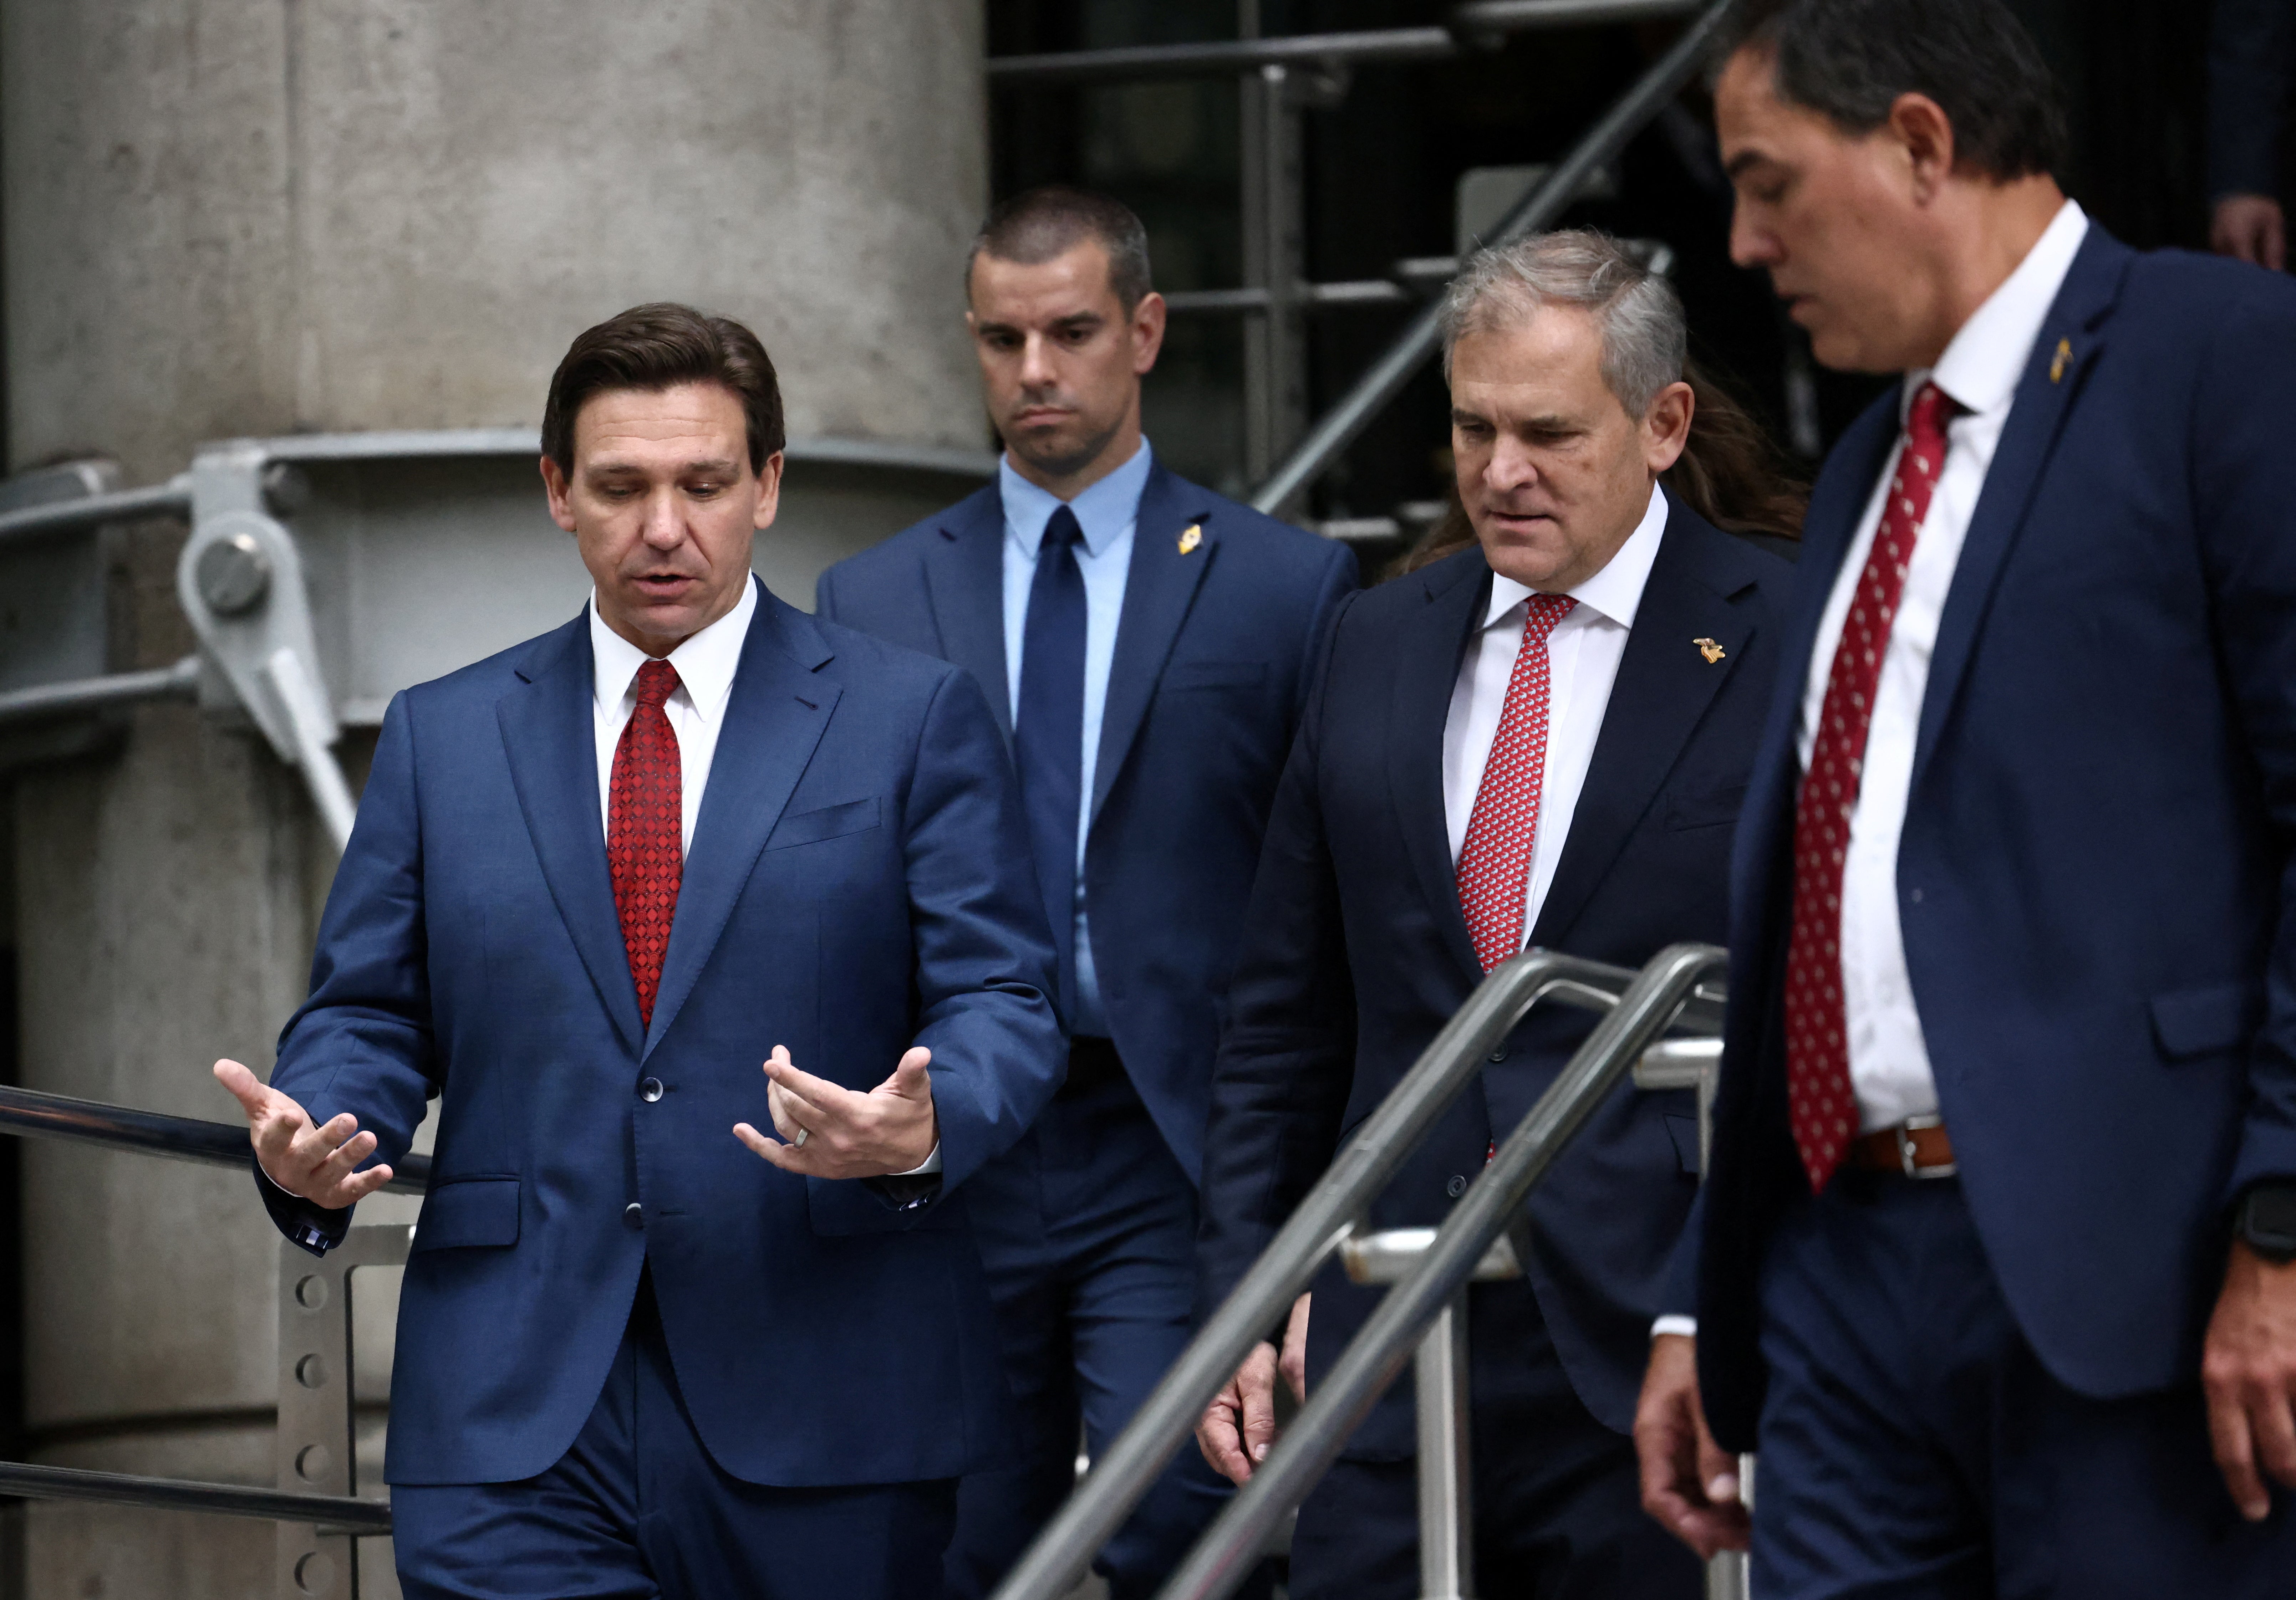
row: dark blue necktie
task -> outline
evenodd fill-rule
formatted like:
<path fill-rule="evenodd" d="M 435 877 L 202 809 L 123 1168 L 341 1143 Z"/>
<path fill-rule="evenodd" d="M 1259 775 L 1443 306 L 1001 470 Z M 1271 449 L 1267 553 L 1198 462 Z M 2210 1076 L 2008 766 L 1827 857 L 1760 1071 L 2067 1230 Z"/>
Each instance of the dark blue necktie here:
<path fill-rule="evenodd" d="M 1073 1016 L 1076 997 L 1074 937 L 1078 828 L 1080 815 L 1086 640 L 1087 603 L 1075 546 L 1082 535 L 1074 512 L 1064 504 L 1054 511 L 1042 537 L 1026 614 L 1014 751 L 1035 866 L 1059 958 L 1060 999 L 1065 1014 Z"/>

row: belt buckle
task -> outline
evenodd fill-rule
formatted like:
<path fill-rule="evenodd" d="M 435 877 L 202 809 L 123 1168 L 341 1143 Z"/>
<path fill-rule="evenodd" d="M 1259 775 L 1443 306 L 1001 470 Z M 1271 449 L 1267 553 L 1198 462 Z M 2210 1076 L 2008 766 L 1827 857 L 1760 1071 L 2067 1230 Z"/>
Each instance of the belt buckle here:
<path fill-rule="evenodd" d="M 1955 1177 L 1957 1173 L 1957 1163 L 1949 1162 L 1934 1166 L 1921 1166 L 1917 1161 L 1915 1142 L 1911 1134 L 1918 1131 L 1943 1126 L 1943 1117 L 1938 1114 L 1908 1117 L 1904 1122 L 1890 1130 L 1898 1143 L 1902 1171 L 1908 1180 L 1932 1180 Z"/>

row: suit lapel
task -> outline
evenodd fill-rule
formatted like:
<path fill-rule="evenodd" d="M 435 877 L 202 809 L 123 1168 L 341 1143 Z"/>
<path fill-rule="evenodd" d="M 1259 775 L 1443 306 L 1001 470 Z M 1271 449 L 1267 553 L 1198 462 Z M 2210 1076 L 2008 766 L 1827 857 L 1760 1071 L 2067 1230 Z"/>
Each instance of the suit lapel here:
<path fill-rule="evenodd" d="M 2092 363 L 2104 343 L 2099 328 L 2112 309 L 2133 252 L 2093 224 L 2042 328 L 1988 469 L 1948 591 L 1924 691 L 1911 784 L 1917 788 L 1964 674 L 2001 569 L 2031 506 L 2036 490 Z"/>
<path fill-rule="evenodd" d="M 1090 815 L 1095 819 L 1144 722 L 1159 678 L 1198 589 L 1218 554 L 1218 535 L 1209 520 L 1210 506 L 1201 493 L 1158 465 L 1152 468 L 1136 514 L 1132 553 L 1105 700 Z M 1199 537 L 1183 549 L 1182 531 L 1193 524 Z"/>
<path fill-rule="evenodd" d="M 1751 616 L 1732 604 L 1731 596 L 1751 586 L 1751 580 L 1718 569 L 1702 537 L 1724 538 L 1669 497 L 1668 520 L 1611 690 L 1600 731 L 1555 872 L 1529 943 L 1554 948 L 1564 943 L 1574 921 L 1648 810 L 1695 727 L 1724 684 L 1744 659 L 1755 632 Z M 1694 641 L 1710 639 L 1723 649 L 1721 658 L 1710 663 Z"/>
<path fill-rule="evenodd" d="M 1447 944 L 1471 982 L 1480 982 L 1483 975 L 1460 904 L 1445 806 L 1443 767 L 1445 730 L 1467 639 L 1488 603 L 1490 571 L 1478 549 L 1471 549 L 1401 581 L 1421 584 L 1427 603 L 1413 618 L 1398 648 L 1389 728 L 1390 782 L 1406 850 Z"/>
<path fill-rule="evenodd" d="M 950 510 L 939 526 L 939 538 L 930 546 L 923 565 L 944 658 L 971 672 L 988 698 L 998 725 L 1009 743 L 1012 736 L 1012 708 L 1004 642 L 1003 574 L 1004 515 L 1000 495 L 994 482 Z"/>
<path fill-rule="evenodd" d="M 758 608 L 744 642 L 685 865 L 655 1008 L 644 1049 L 650 1057 L 695 985 L 766 842 L 817 747 L 842 690 L 816 673 L 832 655 L 810 619 L 783 604 L 760 584 Z"/>
<path fill-rule="evenodd" d="M 606 853 L 598 780 L 594 711 L 594 688 L 587 608 L 572 622 L 544 638 L 516 672 L 524 683 L 502 696 L 496 712 L 515 790 L 545 879 L 581 959 L 626 1048 L 635 1052 L 642 1042 L 637 1002 L 613 895 Z"/>

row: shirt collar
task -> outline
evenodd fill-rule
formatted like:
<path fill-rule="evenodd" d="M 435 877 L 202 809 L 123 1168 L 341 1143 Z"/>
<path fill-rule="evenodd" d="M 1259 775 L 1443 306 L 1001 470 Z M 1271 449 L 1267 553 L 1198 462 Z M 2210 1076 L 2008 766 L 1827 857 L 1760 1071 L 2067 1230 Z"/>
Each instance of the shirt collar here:
<path fill-rule="evenodd" d="M 749 627 L 757 609 L 757 583 L 752 577 L 734 609 L 685 641 L 666 658 L 677 673 L 681 686 L 694 711 L 707 722 L 716 723 L 725 711 Z M 599 615 L 594 589 L 589 608 L 589 626 L 594 661 L 594 685 L 597 706 L 607 710 L 619 707 L 631 690 L 637 672 L 650 657 L 603 623 Z"/>
<path fill-rule="evenodd" d="M 1097 557 L 1136 522 L 1140 499 L 1153 462 L 1152 448 L 1145 437 L 1130 459 L 1066 502 L 1024 478 L 1011 464 L 1009 454 L 1000 458 L 998 478 L 1006 526 L 1021 549 L 1034 559 L 1053 513 L 1065 502 L 1076 516 L 1086 551 Z"/>
<path fill-rule="evenodd" d="M 2068 200 L 2020 265 L 1958 331 L 1932 371 L 1908 373 L 1901 397 L 1901 420 L 1924 382 L 1933 380 L 1963 410 L 1978 415 L 2008 408 L 2046 320 L 2088 231 L 2089 220 L 2077 201 Z"/>
<path fill-rule="evenodd" d="M 1644 518 L 1611 560 L 1596 573 L 1568 592 L 1580 606 L 1622 628 L 1631 629 L 1661 541 L 1669 509 L 1663 491 L 1654 484 Z M 1487 630 L 1535 591 L 1495 571 L 1489 604 L 1482 624 Z"/>

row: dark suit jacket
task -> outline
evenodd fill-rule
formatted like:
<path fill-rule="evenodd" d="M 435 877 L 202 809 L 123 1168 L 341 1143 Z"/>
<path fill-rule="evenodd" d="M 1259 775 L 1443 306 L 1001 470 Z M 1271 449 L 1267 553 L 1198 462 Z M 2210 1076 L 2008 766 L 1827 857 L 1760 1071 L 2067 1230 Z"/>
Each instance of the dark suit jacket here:
<path fill-rule="evenodd" d="M 1243 909 L 1267 813 L 1300 711 L 1315 653 L 1340 600 L 1357 585 L 1354 553 L 1189 483 L 1157 465 L 1144 487 L 1105 707 L 1084 869 L 1090 936 L 1106 1017 L 1127 1070 L 1168 1145 L 1193 1181 L 1200 1171 L 1210 1072 Z M 1001 587 L 1004 514 L 996 485 L 826 571 L 818 584 L 819 614 L 968 668 L 983 686 L 1000 724 L 1011 732 Z M 1179 535 L 1193 525 L 1201 542 L 1183 551 Z"/>
<path fill-rule="evenodd" d="M 1224 1298 L 1355 1129 L 1381 1102 L 1483 978 L 1462 912 L 1447 839 L 1441 778 L 1444 727 L 1467 641 L 1487 608 L 1491 572 L 1476 546 L 1360 596 L 1342 611 L 1271 820 L 1216 1073 L 1206 1172 L 1200 1312 Z M 1729 844 L 1768 694 L 1788 565 L 1719 532 L 1670 498 L 1669 522 L 1624 653 L 1570 831 L 1529 943 L 1635 967 L 1677 940 L 1723 941 Z M 1688 1091 L 1648 1094 L 1626 1086 L 1597 1111 L 1533 1196 L 1536 1245 L 1528 1274 L 1570 1379 L 1593 1415 L 1621 1433 L 1628 1429 L 1662 1279 L 1697 1183 L 1696 1110 Z M 1588 1012 L 1543 1006 L 1529 1016 L 1372 1211 L 1374 1227 L 1439 1224 L 1453 1202 L 1452 1180 L 1480 1172 L 1490 1140 L 1509 1135 L 1593 1026 Z M 1317 1282 L 1309 1349 L 1312 1382 L 1376 1302 L 1332 1270 Z M 1358 1451 L 1404 1454 L 1411 1448 L 1408 1392 L 1391 1395 L 1357 1442 Z M 1693 640 L 1714 639 L 1726 653 L 1710 665 Z"/>
<path fill-rule="evenodd" d="M 2194 1379 L 2205 1317 L 2222 1278 L 2227 1203 L 2251 1180 L 2296 1177 L 2296 929 L 2291 922 L 2290 840 L 2296 825 L 2296 502 L 2287 479 L 2289 419 L 2296 416 L 2296 282 L 2234 263 L 2177 254 L 2138 255 L 2094 226 L 2045 324 L 1986 481 L 1946 603 L 1922 712 L 1897 879 L 1907 967 L 1969 1205 L 2013 1312 L 2049 1371 L 2082 1393 L 2122 1396 Z M 1899 425 L 1892 393 L 1845 434 L 1816 486 L 1777 686 L 1738 838 L 1726 1055 L 1702 1225 L 1701 1363 L 1707 1416 L 1726 1444 L 1749 1449 L 1764 1388 L 1755 1288 L 1764 1243 L 1780 1212 L 1808 1190 L 1787 1131 L 1780 997 L 1791 914 L 1797 715 L 1821 611 Z"/>
<path fill-rule="evenodd" d="M 322 1122 L 348 1110 L 400 1160 L 433 1094 L 443 1097 L 433 1173 L 402 1288 L 387 1474 L 394 1483 L 500 1482 L 533 1476 L 563 1455 L 595 1403 L 648 1264 L 680 1387 L 715 1461 L 740 1479 L 787 1486 L 951 1478 L 997 1455 L 1004 1394 L 989 1304 L 958 1186 L 1016 1139 L 1053 1092 L 1063 1066 L 1045 934 L 1010 768 L 976 685 L 945 665 L 814 619 L 760 592 L 701 807 L 651 1026 L 643 1030 L 610 885 L 598 789 L 587 617 L 393 699 L 321 928 L 311 997 L 283 1032 L 274 1082 Z M 762 1060 L 779 1043 L 806 1069 L 855 1088 L 874 1087 L 912 1042 L 931 1048 L 944 1181 L 906 1208 L 862 1185 L 786 1175 L 738 1145 L 734 1122 L 769 1127 Z M 275 1219 L 340 1234 L 349 1213 L 316 1212 L 265 1186 Z"/>
<path fill-rule="evenodd" d="M 2207 182 L 2211 200 L 2235 192 L 2279 198 L 2282 143 L 2292 69 L 2296 67 L 2296 0 L 2216 0 L 2209 46 Z"/>

